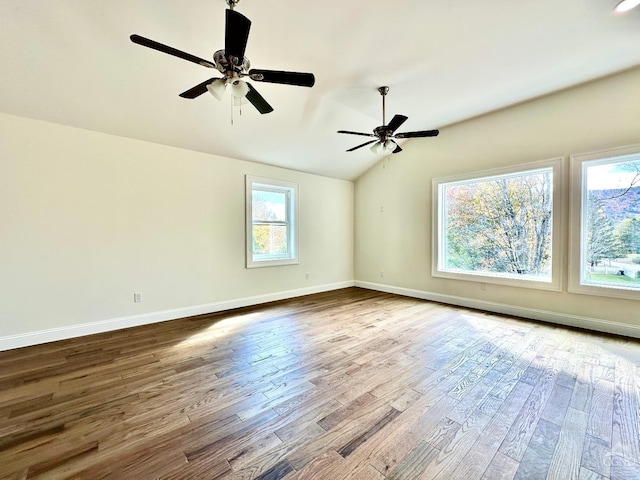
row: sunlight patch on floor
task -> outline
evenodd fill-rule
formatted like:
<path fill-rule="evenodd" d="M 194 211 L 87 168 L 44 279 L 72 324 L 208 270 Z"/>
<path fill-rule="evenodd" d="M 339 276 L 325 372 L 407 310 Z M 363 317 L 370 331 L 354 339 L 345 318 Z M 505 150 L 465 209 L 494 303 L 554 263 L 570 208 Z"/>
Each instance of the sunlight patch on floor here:
<path fill-rule="evenodd" d="M 204 329 L 177 343 L 171 348 L 176 349 L 198 345 L 223 338 L 237 331 L 241 327 L 256 320 L 261 315 L 260 311 L 230 316 L 216 322 Z"/>

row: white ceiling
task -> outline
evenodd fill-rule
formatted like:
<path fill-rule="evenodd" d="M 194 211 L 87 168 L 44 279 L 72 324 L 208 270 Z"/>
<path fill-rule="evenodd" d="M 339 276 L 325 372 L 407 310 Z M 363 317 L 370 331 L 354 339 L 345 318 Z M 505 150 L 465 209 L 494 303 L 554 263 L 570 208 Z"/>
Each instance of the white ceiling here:
<path fill-rule="evenodd" d="M 322 1 L 242 0 L 236 9 L 253 21 L 246 53 L 253 68 L 314 72 L 317 84 L 310 88 L 251 82 L 276 111 L 262 116 L 249 104 L 231 125 L 230 97 L 220 102 L 207 93 L 192 101 L 177 97 L 181 92 L 215 75 L 215 71 L 129 42 L 132 32 L 207 59 L 224 45 L 225 0 L 58 0 L 50 2 L 31 0 L 1 0 L 0 5 L 0 111 L 7 113 L 178 147 L 352 180 L 379 160 L 367 147 L 348 154 L 345 150 L 367 139 L 335 133 L 340 129 L 368 132 L 382 123 L 378 86 L 389 85 L 387 120 L 396 112 L 410 117 L 399 132 L 437 128 L 640 64 L 640 7 L 622 16 L 611 13 L 618 0 L 412 0 Z M 438 142 L 438 138 L 405 140 L 411 142 Z"/>

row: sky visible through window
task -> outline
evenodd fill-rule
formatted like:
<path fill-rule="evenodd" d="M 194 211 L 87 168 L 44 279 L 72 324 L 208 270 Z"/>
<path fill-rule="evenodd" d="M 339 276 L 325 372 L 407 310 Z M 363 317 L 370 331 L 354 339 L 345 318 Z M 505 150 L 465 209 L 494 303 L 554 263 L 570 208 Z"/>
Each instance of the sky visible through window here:
<path fill-rule="evenodd" d="M 253 216 L 254 220 L 261 220 L 282 221 L 286 221 L 286 194 L 281 192 L 275 192 L 253 189 L 253 201 L 254 205 Z M 259 208 L 254 207 L 259 206 Z"/>
<path fill-rule="evenodd" d="M 629 170 L 628 165 L 629 161 L 610 164 L 588 166 L 587 185 L 587 190 L 594 190 L 617 189 L 623 189 L 629 187 L 635 179 L 637 185 L 638 180 L 636 172 Z"/>

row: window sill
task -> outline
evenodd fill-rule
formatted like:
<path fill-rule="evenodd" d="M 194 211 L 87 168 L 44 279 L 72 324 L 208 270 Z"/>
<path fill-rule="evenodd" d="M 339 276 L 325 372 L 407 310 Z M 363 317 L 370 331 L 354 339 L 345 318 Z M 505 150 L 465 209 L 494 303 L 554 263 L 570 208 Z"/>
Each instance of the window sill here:
<path fill-rule="evenodd" d="M 520 276 L 509 276 L 487 273 L 466 273 L 450 271 L 436 270 L 432 272 L 432 277 L 471 282 L 500 285 L 521 288 L 535 289 L 562 292 L 561 285 L 548 280 L 537 277 L 524 275 Z"/>
<path fill-rule="evenodd" d="M 248 260 L 246 267 L 248 269 L 253 268 L 272 267 L 277 266 L 294 265 L 300 263 L 297 258 L 292 258 L 288 259 L 256 260 L 258 261 Z"/>

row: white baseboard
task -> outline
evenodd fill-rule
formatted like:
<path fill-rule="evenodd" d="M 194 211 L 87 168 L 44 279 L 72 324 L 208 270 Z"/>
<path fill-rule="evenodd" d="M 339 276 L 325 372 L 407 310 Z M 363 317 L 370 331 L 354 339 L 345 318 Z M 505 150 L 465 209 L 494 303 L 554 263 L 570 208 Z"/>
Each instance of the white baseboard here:
<path fill-rule="evenodd" d="M 532 319 L 557 324 L 636 338 L 640 338 L 640 326 L 600 319 L 572 315 L 499 303 L 473 299 L 362 281 L 348 281 L 306 288 L 273 293 L 175 309 L 117 318 L 8 336 L 0 337 L 0 351 L 8 350 L 61 340 L 122 329 L 193 316 L 212 313 L 318 293 L 354 286 L 362 288 L 481 310 Z"/>
<path fill-rule="evenodd" d="M 594 318 L 577 316 L 549 311 L 480 300 L 435 293 L 362 281 L 356 281 L 355 286 L 367 289 L 390 293 L 459 306 L 542 321 L 567 326 L 636 338 L 640 338 L 640 326 Z"/>
<path fill-rule="evenodd" d="M 342 282 L 249 297 L 245 297 L 236 299 L 206 304 L 129 316 L 32 332 L 8 336 L 0 337 L 0 351 L 8 350 L 50 342 L 144 325 L 187 317 L 218 312 L 243 307 L 250 306 L 312 294 L 335 290 L 355 286 L 353 281 Z"/>

